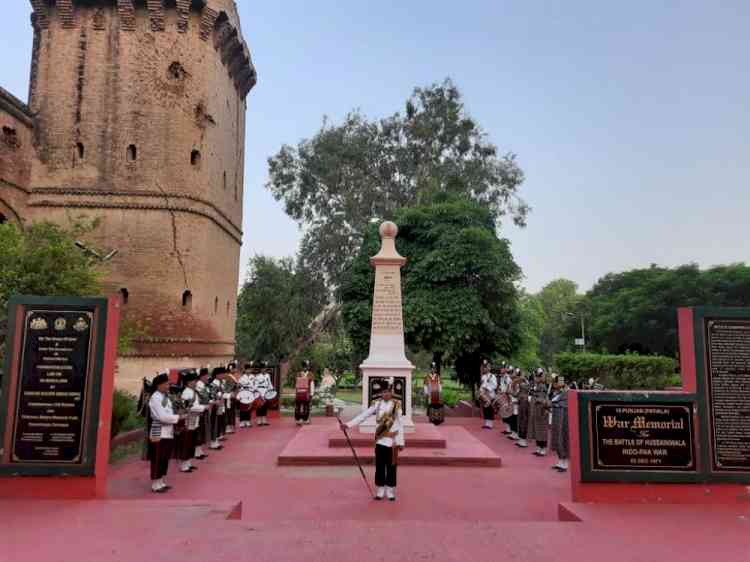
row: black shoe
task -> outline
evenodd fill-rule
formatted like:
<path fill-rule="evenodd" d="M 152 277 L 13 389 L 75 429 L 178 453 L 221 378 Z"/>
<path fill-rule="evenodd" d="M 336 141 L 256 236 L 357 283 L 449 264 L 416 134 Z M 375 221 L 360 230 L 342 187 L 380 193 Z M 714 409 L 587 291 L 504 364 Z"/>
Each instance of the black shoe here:
<path fill-rule="evenodd" d="M 376 501 L 382 501 L 383 498 L 376 496 L 375 495 L 373 499 Z"/>
<path fill-rule="evenodd" d="M 207 454 L 203 454 L 199 456 L 195 456 L 194 458 L 198 460 L 203 460 L 209 456 Z"/>
<path fill-rule="evenodd" d="M 191 466 L 188 471 L 189 472 L 193 472 L 197 470 L 198 470 L 198 468 L 194 466 Z"/>
<path fill-rule="evenodd" d="M 503 430 L 502 434 L 505 435 L 510 435 L 512 432 L 511 431 Z"/>
<path fill-rule="evenodd" d="M 389 501 L 394 502 L 396 501 L 396 498 L 395 497 L 391 497 L 390 499 L 389 497 Z"/>
<path fill-rule="evenodd" d="M 211 450 L 220 450 L 224 448 L 222 447 L 224 446 L 220 445 L 217 447 L 212 447 Z"/>
<path fill-rule="evenodd" d="M 160 494 L 168 492 L 166 491 L 168 490 L 164 488 L 160 488 L 158 489 L 152 489 L 152 493 L 158 493 Z"/>
<path fill-rule="evenodd" d="M 567 469 L 565 468 L 554 466 L 556 467 L 553 467 L 556 471 L 560 473 L 564 473 L 567 472 Z"/>
<path fill-rule="evenodd" d="M 165 486 L 161 488 L 161 490 L 166 491 L 167 491 L 173 488 L 172 487 L 171 485 L 165 485 Z"/>

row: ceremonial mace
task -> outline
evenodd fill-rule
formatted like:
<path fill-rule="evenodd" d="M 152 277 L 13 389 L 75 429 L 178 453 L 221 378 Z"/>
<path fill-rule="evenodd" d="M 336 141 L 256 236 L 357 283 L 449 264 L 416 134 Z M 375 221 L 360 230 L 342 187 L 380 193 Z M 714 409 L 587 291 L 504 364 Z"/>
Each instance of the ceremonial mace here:
<path fill-rule="evenodd" d="M 374 497 L 374 493 L 366 476 L 361 463 L 347 431 L 342 422 L 338 414 L 336 417 L 339 423 L 339 426 L 342 430 L 346 438 L 348 444 L 352 452 L 358 467 L 366 485 L 371 497 Z"/>

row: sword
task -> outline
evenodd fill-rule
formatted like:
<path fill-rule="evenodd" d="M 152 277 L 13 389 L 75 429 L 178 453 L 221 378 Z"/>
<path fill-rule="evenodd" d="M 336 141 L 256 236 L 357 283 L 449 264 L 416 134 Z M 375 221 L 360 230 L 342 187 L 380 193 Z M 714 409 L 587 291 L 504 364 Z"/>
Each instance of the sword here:
<path fill-rule="evenodd" d="M 365 483 L 370 494 L 370 497 L 374 497 L 374 493 L 366 476 L 361 463 L 347 431 L 342 422 L 338 414 L 336 417 L 339 422 L 339 426 L 342 430 L 346 438 L 348 444 L 353 454 L 355 460 Z"/>

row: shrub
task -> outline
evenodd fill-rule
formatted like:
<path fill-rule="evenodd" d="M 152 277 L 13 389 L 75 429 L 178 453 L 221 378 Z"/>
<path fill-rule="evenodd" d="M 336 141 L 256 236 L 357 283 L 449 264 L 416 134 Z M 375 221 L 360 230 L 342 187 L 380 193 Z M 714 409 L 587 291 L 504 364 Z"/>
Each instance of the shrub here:
<path fill-rule="evenodd" d="M 582 382 L 592 378 L 596 379 L 608 389 L 627 390 L 662 390 L 667 387 L 675 384 L 675 372 L 677 364 L 673 358 L 661 356 L 641 356 L 636 354 L 618 355 L 602 355 L 590 353 L 561 353 L 555 356 L 555 361 L 560 373 L 569 381 L 575 381 Z"/>
<path fill-rule="evenodd" d="M 137 400 L 135 396 L 125 391 L 119 389 L 115 389 L 113 396 L 112 416 L 111 427 L 111 437 L 115 437 L 118 433 L 128 431 L 143 426 L 144 420 L 137 413 Z"/>

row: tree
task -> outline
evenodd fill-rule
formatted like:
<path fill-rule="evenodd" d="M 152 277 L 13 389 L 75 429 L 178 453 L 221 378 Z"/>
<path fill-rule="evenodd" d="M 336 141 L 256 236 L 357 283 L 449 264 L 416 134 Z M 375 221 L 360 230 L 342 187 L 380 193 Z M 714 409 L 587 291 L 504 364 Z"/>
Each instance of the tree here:
<path fill-rule="evenodd" d="M 545 314 L 539 298 L 535 295 L 523 294 L 519 300 L 520 310 L 520 316 L 519 327 L 521 343 L 510 359 L 511 364 L 530 372 L 542 364 L 540 353 L 540 343 L 545 325 Z"/>
<path fill-rule="evenodd" d="M 590 317 L 589 330 L 594 349 L 617 353 L 629 351 L 645 354 L 655 353 L 675 357 L 678 347 L 677 309 L 681 307 L 698 306 L 750 306 L 750 266 L 743 264 L 725 265 L 702 270 L 695 263 L 672 268 L 655 266 L 618 273 L 610 273 L 601 278 L 587 294 L 583 303 Z"/>
<path fill-rule="evenodd" d="M 0 224 L 0 357 L 2 359 L 7 328 L 7 310 L 9 298 L 13 295 L 70 296 L 95 296 L 101 293 L 100 281 L 102 273 L 98 261 L 75 246 L 75 240 L 96 228 L 96 223 L 78 221 L 67 228 L 48 222 L 37 222 L 23 229 L 11 223 Z"/>
<path fill-rule="evenodd" d="M 497 219 L 509 214 L 517 225 L 524 225 L 529 208 L 517 195 L 524 176 L 512 153 L 501 155 L 475 120 L 468 116 L 458 89 L 450 80 L 422 89 L 418 87 L 406 103 L 405 114 L 398 113 L 377 121 L 370 121 L 357 111 L 349 113 L 341 125 L 331 125 L 324 119 L 323 126 L 312 138 L 301 141 L 296 148 L 286 145 L 269 160 L 269 181 L 266 186 L 277 200 L 283 200 L 287 214 L 305 227 L 301 253 L 309 259 L 311 266 L 324 272 L 332 288 L 340 285 L 343 273 L 362 243 L 370 218 L 392 216 L 396 209 L 429 202 L 437 193 L 463 195 L 486 205 Z"/>
<path fill-rule="evenodd" d="M 326 293 L 321 274 L 307 268 L 302 260 L 295 262 L 290 258 L 276 259 L 257 255 L 249 261 L 249 275 L 240 292 L 238 299 L 237 334 L 237 348 L 239 354 L 249 358 L 276 362 L 288 357 L 295 348 L 299 340 L 309 334 L 316 316 L 326 304 Z"/>
<path fill-rule="evenodd" d="M 454 360 L 461 381 L 473 382 L 479 373 L 479 358 L 499 354 L 510 356 L 518 348 L 520 341 L 517 281 L 522 273 L 513 259 L 508 241 L 497 236 L 494 214 L 485 206 L 469 199 L 445 196 L 430 204 L 398 210 L 393 217 L 400 230 L 396 240 L 398 251 L 408 259 L 402 271 L 404 322 L 406 342 L 412 351 L 429 350 L 436 360 Z M 378 251 L 380 244 L 377 224 L 371 224 L 365 233 L 365 239 L 345 278 L 340 291 L 343 317 L 357 356 L 364 357 L 369 342 L 374 279 L 374 271 L 368 259 Z"/>
<path fill-rule="evenodd" d="M 570 314 L 581 314 L 577 309 L 582 297 L 577 292 L 578 288 L 575 282 L 565 279 L 557 279 L 547 284 L 539 293 L 537 297 L 544 315 L 544 325 L 539 342 L 539 354 L 545 365 L 551 365 L 554 355 L 569 348 L 572 340 L 567 329 L 571 324 Z M 580 335 L 580 330 L 576 336 Z"/>

